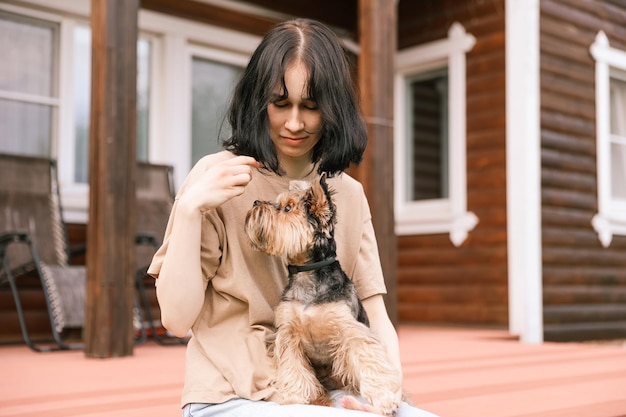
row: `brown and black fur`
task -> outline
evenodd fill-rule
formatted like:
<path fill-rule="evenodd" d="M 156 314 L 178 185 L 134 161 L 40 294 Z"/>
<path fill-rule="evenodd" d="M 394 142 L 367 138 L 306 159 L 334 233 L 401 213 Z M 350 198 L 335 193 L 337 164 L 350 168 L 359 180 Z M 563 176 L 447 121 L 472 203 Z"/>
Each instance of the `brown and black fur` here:
<path fill-rule="evenodd" d="M 396 395 L 400 388 L 400 374 L 388 362 L 385 348 L 370 330 L 367 315 L 352 283 L 336 259 L 336 244 L 334 239 L 335 209 L 332 193 L 323 176 L 318 184 L 292 180 L 289 192 L 281 193 L 275 202 L 256 201 L 246 216 L 245 228 L 254 249 L 273 256 L 286 256 L 289 266 L 289 279 L 275 312 L 276 333 L 269 348 L 276 365 L 276 388 L 281 392 L 285 403 L 310 403 L 330 405 L 329 390 L 344 389 L 361 396 L 383 414 L 393 415 L 399 407 Z"/>

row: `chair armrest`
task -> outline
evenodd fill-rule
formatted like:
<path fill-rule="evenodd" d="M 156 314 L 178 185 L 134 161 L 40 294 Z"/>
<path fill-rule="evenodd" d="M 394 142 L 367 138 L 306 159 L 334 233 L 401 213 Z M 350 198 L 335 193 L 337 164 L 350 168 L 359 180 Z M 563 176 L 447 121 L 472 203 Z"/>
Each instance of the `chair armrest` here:
<path fill-rule="evenodd" d="M 75 244 L 69 246 L 69 252 L 68 254 L 70 258 L 77 256 L 85 255 L 87 251 L 87 249 L 86 244 Z"/>
<path fill-rule="evenodd" d="M 156 249 L 160 245 L 158 241 L 152 234 L 146 233 L 137 233 L 135 237 L 135 244 L 138 245 L 151 245 L 155 247 Z"/>
<path fill-rule="evenodd" d="M 27 243 L 29 240 L 29 236 L 27 232 L 19 231 L 11 231 L 9 232 L 5 232 L 0 235 L 0 246 L 5 247 L 12 243 Z"/>

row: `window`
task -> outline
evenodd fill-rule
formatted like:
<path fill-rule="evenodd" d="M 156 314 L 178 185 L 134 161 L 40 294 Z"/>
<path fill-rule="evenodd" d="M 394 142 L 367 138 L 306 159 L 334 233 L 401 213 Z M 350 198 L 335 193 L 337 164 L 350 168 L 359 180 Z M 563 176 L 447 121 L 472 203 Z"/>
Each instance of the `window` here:
<path fill-rule="evenodd" d="M 468 34 L 460 24 L 456 23 L 451 26 L 447 38 L 401 51 L 397 54 L 395 88 L 396 109 L 395 118 L 395 181 L 396 233 L 400 235 L 436 233 L 449 233 L 452 242 L 456 247 L 462 244 L 477 223 L 477 217 L 466 209 L 465 94 L 465 53 L 473 47 L 476 39 Z"/>
<path fill-rule="evenodd" d="M 0 130 L 2 137 L 0 141 L 0 152 L 49 157 L 51 153 L 51 146 L 55 138 L 55 127 L 58 117 L 59 104 L 57 76 L 58 72 L 58 49 L 59 23 L 0 10 L 0 50 L 3 56 L 0 68 Z"/>
<path fill-rule="evenodd" d="M 424 74 L 407 81 L 409 119 L 412 121 L 407 132 L 409 138 L 407 145 L 406 164 L 410 169 L 410 173 L 407 177 L 406 194 L 410 201 L 417 201 L 448 198 L 448 136 L 447 132 L 448 116 L 448 80 L 446 69 Z"/>
<path fill-rule="evenodd" d="M 81 223 L 87 221 L 91 56 L 91 31 L 89 25 L 89 2 L 54 2 L 43 13 L 36 4 L 26 7 L 9 5 L 0 2 L 0 50 L 5 58 L 0 68 L 0 152 L 49 156 L 57 158 L 64 221 Z M 176 187 L 180 186 L 191 166 L 201 156 L 219 149 L 218 136 L 228 135 L 227 126 L 222 120 L 235 80 L 260 41 L 260 37 L 142 10 L 139 14 L 140 36 L 137 46 L 137 159 L 173 165 Z"/>
<path fill-rule="evenodd" d="M 75 140 L 74 147 L 74 172 L 73 179 L 74 183 L 88 183 L 89 137 L 90 116 L 91 62 L 91 31 L 88 26 L 76 25 L 73 31 L 73 49 L 74 53 L 73 72 L 74 135 Z M 137 161 L 148 161 L 150 96 L 151 42 L 147 39 L 139 38 L 137 45 Z"/>
<path fill-rule="evenodd" d="M 210 51 L 194 48 L 191 59 L 192 71 L 191 79 L 192 85 L 192 122 L 191 126 L 192 144 L 191 163 L 194 164 L 205 155 L 217 152 L 222 149 L 219 140 L 228 136 L 230 132 L 228 123 L 224 120 L 232 91 L 243 70 L 246 61 L 235 57 L 225 62 L 213 59 Z"/>
<path fill-rule="evenodd" d="M 608 247 L 612 240 L 613 235 L 626 235 L 626 52 L 610 47 L 608 39 L 604 33 L 600 31 L 590 49 L 592 55 L 596 61 L 596 126 L 598 213 L 592 218 L 592 224 L 598 235 L 600 241 L 604 247 Z"/>

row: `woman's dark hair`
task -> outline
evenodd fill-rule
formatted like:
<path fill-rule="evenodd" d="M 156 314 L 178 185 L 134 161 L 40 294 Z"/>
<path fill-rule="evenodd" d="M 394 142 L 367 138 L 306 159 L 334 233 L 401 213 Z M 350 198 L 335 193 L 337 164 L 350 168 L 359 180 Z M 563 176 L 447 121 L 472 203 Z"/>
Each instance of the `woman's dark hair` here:
<path fill-rule="evenodd" d="M 273 172 L 281 174 L 275 147 L 270 137 L 267 109 L 277 85 L 281 85 L 287 94 L 284 75 L 291 63 L 301 61 L 309 71 L 307 96 L 316 103 L 322 118 L 321 136 L 312 153 L 312 162 L 318 163 L 318 172 L 332 176 L 348 168 L 351 162 L 357 164 L 361 161 L 367 142 L 367 130 L 358 108 L 357 97 L 348 61 L 339 38 L 328 28 L 317 21 L 305 19 L 295 19 L 280 23 L 267 33 L 254 53 L 234 91 L 228 114 L 228 120 L 232 130 L 231 136 L 224 141 L 224 147 L 236 154 L 252 156 Z"/>

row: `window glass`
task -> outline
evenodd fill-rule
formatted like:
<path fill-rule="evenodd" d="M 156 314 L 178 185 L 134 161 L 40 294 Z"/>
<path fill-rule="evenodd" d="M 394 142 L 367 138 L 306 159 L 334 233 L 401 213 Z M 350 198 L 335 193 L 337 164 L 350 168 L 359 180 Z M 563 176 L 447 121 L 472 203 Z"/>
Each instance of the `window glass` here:
<path fill-rule="evenodd" d="M 0 152 L 44 156 L 50 156 L 50 144 L 52 140 L 52 128 L 57 112 L 58 100 L 55 79 L 57 71 L 57 51 L 58 25 L 53 23 L 0 11 L 0 50 L 3 56 L 0 68 L 0 131 L 3 140 L 0 140 Z"/>
<path fill-rule="evenodd" d="M 145 39 L 139 39 L 137 46 L 137 113 L 137 160 L 147 162 L 149 158 L 149 138 L 150 92 L 151 79 L 150 77 L 152 46 L 151 42 Z"/>
<path fill-rule="evenodd" d="M 221 150 L 219 139 L 229 136 L 230 131 L 229 125 L 224 119 L 233 89 L 243 70 L 237 66 L 220 63 L 206 59 L 194 57 L 192 61 L 192 165 L 205 155 Z"/>
<path fill-rule="evenodd" d="M 76 26 L 74 33 L 74 55 L 73 70 L 74 114 L 75 142 L 74 181 L 77 183 L 88 183 L 88 154 L 89 132 L 90 109 L 91 53 L 91 32 L 89 28 L 82 26 Z"/>
<path fill-rule="evenodd" d="M 0 67 L 0 89 L 42 96 L 53 96 L 55 68 L 55 62 L 57 25 L 52 23 L 3 12 L 0 12 L 0 50 L 3 54 L 2 63 Z"/>
<path fill-rule="evenodd" d="M 407 166 L 410 171 L 409 176 L 407 195 L 411 201 L 448 198 L 448 134 L 447 130 L 448 122 L 447 110 L 448 106 L 448 83 L 446 70 L 440 70 L 409 79 L 408 84 L 409 103 L 407 107 L 409 111 L 409 135 L 410 139 Z"/>
<path fill-rule="evenodd" d="M 612 197 L 618 199 L 626 201 L 626 82 L 612 77 L 610 84 L 610 92 L 611 114 L 610 120 L 611 124 L 611 145 L 610 149 L 611 155 L 611 181 Z"/>
<path fill-rule="evenodd" d="M 91 29 L 84 26 L 77 26 L 74 32 L 74 94 L 75 136 L 75 160 L 74 181 L 78 183 L 88 183 L 88 176 L 90 106 L 91 44 Z M 149 128 L 150 75 L 151 45 L 149 40 L 139 38 L 137 48 L 137 159 L 141 161 L 148 161 Z"/>
<path fill-rule="evenodd" d="M 6 153 L 50 157 L 50 140 L 52 132 L 51 128 L 53 115 L 53 111 L 51 106 L 0 99 L 0 139 L 0 151 Z"/>

